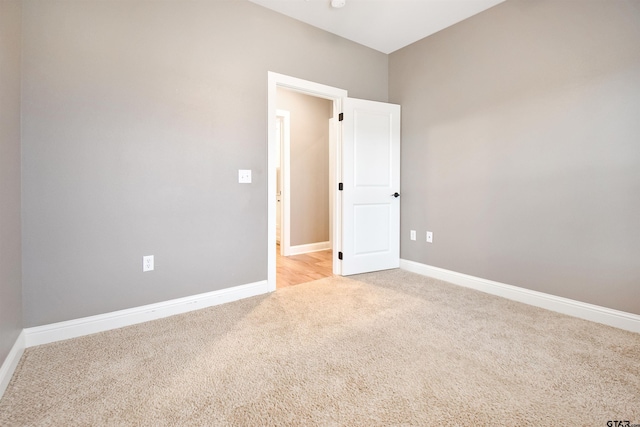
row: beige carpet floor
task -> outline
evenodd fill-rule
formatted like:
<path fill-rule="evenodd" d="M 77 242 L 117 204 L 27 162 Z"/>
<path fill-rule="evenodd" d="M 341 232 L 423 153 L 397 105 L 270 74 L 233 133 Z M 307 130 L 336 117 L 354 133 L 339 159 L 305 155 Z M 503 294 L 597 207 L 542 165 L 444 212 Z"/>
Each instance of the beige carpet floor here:
<path fill-rule="evenodd" d="M 458 426 L 606 426 L 608 420 L 625 420 L 640 424 L 640 335 L 550 312 L 398 270 L 344 278 L 328 278 L 279 290 L 275 293 L 116 330 L 27 349 L 0 404 L 0 426 L 171 426 L 190 425 L 223 426 Z"/>

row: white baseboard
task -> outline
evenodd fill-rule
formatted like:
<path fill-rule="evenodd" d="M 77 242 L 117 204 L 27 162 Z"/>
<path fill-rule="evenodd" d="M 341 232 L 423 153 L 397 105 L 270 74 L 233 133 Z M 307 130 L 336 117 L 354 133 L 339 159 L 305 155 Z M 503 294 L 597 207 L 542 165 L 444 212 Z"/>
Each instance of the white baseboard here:
<path fill-rule="evenodd" d="M 322 242 L 300 245 L 294 246 L 290 246 L 289 251 L 289 255 L 297 255 L 301 254 L 314 252 L 331 249 L 331 244 L 328 240 L 327 242 Z"/>
<path fill-rule="evenodd" d="M 25 343 L 26 348 L 34 346 L 64 340 L 123 327 L 170 316 L 200 309 L 266 293 L 269 291 L 267 280 L 253 283 L 167 301 L 93 316 L 24 329 Z"/>
<path fill-rule="evenodd" d="M 5 360 L 0 367 L 0 398 L 1 398 L 10 382 L 12 377 L 25 349 L 25 335 L 24 330 L 19 334 L 17 339 Z"/>
<path fill-rule="evenodd" d="M 634 332 L 640 333 L 640 315 L 633 314 L 557 296 L 489 280 L 415 262 L 401 259 L 400 264 L 401 269 L 448 282 L 457 285 L 470 288 L 516 301 L 568 315 Z"/>

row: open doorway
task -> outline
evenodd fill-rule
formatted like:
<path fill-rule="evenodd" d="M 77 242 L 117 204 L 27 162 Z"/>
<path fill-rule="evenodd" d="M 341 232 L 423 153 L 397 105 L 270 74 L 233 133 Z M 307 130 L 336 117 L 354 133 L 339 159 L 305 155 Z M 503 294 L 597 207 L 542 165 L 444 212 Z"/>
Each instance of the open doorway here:
<path fill-rule="evenodd" d="M 268 186 L 269 199 L 268 208 L 268 274 L 269 290 L 275 290 L 277 279 L 277 249 L 276 238 L 277 220 L 277 167 L 279 160 L 279 139 L 276 134 L 278 101 L 278 88 L 285 88 L 294 92 L 299 93 L 329 101 L 332 112 L 340 112 L 342 99 L 347 96 L 347 91 L 299 79 L 270 72 L 268 86 L 268 123 L 269 127 L 268 142 L 269 157 L 268 166 L 269 173 Z M 334 192 L 329 197 L 329 212 L 328 217 L 330 221 L 329 230 L 329 255 L 331 262 L 331 274 L 340 274 L 340 266 L 338 261 L 336 244 L 341 241 L 340 236 L 339 199 Z M 331 188 L 336 188 L 339 177 L 339 169 L 335 166 L 340 162 L 337 158 L 339 141 L 339 135 L 335 131 L 336 127 L 332 126 L 330 131 L 328 184 Z M 316 258 L 320 253 L 311 252 L 304 255 L 314 259 L 298 260 L 304 263 L 312 263 L 317 261 L 326 269 L 328 264 L 325 260 Z M 281 229 L 281 243 L 284 239 L 285 230 Z"/>
<path fill-rule="evenodd" d="M 267 256 L 268 270 L 268 291 L 276 290 L 276 189 L 275 185 L 276 175 L 275 162 L 277 138 L 275 134 L 276 120 L 277 88 L 282 87 L 310 95 L 332 100 L 334 112 L 339 113 L 340 125 L 334 123 L 331 134 L 330 173 L 331 187 L 335 188 L 340 183 L 339 191 L 335 191 L 330 211 L 333 221 L 331 245 L 333 250 L 332 255 L 333 275 L 350 275 L 396 268 L 400 265 L 399 251 L 400 230 L 400 139 L 401 105 L 347 97 L 347 91 L 275 73 L 268 71 L 268 241 Z"/>
<path fill-rule="evenodd" d="M 333 103 L 328 99 L 312 96 L 278 86 L 277 93 L 276 135 L 280 142 L 277 146 L 276 161 L 276 287 L 280 288 L 299 284 L 331 276 L 333 272 L 332 263 L 331 227 L 332 223 L 330 209 L 333 189 L 330 183 L 330 121 L 333 116 Z"/>

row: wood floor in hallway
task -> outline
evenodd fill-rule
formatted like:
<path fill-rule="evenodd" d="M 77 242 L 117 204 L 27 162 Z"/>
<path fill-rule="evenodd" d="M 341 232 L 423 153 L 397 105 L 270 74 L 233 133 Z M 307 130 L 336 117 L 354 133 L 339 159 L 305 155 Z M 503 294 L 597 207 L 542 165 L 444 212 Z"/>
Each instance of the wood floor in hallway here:
<path fill-rule="evenodd" d="M 308 282 L 326 277 L 332 276 L 332 250 L 321 251 L 285 257 L 280 255 L 280 246 L 278 245 L 276 249 L 276 259 L 277 266 L 276 283 L 276 289 Z"/>

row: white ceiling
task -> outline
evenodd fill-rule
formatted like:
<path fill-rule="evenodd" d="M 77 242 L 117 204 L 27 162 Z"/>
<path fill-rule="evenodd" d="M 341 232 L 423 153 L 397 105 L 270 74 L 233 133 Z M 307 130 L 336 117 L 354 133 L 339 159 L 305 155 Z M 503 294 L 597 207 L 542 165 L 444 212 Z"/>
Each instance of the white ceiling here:
<path fill-rule="evenodd" d="M 252 2 L 379 51 L 388 54 L 500 3 L 506 0 L 346 0 L 346 5 L 339 9 L 331 8 L 331 0 L 250 0 Z"/>

